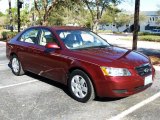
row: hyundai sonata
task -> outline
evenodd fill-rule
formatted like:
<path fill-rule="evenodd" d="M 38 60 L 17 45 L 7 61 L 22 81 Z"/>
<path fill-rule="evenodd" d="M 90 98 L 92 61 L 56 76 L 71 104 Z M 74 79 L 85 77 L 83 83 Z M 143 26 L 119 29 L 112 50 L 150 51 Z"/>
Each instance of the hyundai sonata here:
<path fill-rule="evenodd" d="M 39 75 L 59 82 L 68 86 L 70 92 L 72 97 L 78 101 L 82 102 L 86 102 L 95 98 L 95 96 L 104 97 L 125 97 L 139 92 L 144 90 L 152 85 L 154 77 L 155 71 L 148 57 L 136 51 L 133 51 L 111 45 L 108 42 L 92 32 L 84 28 L 76 27 L 46 27 L 38 26 L 29 28 L 20 33 L 11 40 L 7 42 L 6 47 L 6 54 L 10 61 L 12 72 L 17 76 L 22 75 L 27 71 L 29 71 Z"/>

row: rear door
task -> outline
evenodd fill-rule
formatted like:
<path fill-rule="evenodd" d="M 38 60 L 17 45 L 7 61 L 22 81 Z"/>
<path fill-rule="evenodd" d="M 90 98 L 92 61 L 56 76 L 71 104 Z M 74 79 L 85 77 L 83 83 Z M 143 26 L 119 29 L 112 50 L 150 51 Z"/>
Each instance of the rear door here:
<path fill-rule="evenodd" d="M 31 28 L 33 29 L 30 29 L 25 32 L 20 36 L 19 41 L 20 43 L 21 41 L 21 45 L 18 49 L 18 55 L 23 67 L 27 70 L 35 73 L 38 73 L 38 71 L 39 67 L 38 69 L 36 62 L 37 64 L 37 59 L 36 55 L 38 51 L 36 49 L 36 45 L 37 47 L 38 43 L 40 36 L 39 38 L 40 33 L 40 29 L 36 28 Z"/>

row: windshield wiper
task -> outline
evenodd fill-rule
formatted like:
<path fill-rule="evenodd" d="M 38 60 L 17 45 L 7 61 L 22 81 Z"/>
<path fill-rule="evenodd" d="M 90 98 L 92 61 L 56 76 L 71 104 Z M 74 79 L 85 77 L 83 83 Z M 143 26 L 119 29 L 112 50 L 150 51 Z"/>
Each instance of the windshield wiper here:
<path fill-rule="evenodd" d="M 108 45 L 102 45 L 100 46 L 91 46 L 79 48 L 75 48 L 71 50 L 81 50 L 94 48 L 102 48 L 111 47 Z"/>
<path fill-rule="evenodd" d="M 102 45 L 100 46 L 93 46 L 96 48 L 102 48 L 111 47 L 107 45 Z"/>

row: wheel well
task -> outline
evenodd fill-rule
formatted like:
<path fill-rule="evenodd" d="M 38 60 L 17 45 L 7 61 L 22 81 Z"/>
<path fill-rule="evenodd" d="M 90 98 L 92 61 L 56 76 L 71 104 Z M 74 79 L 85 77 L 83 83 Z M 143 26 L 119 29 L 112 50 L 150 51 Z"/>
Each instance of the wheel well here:
<path fill-rule="evenodd" d="M 87 74 L 87 75 L 90 79 L 93 85 L 95 93 L 97 96 L 96 92 L 95 85 L 90 74 L 85 70 L 82 68 L 78 67 L 74 67 L 74 68 L 69 69 L 68 77 L 69 79 L 69 75 L 75 70 L 80 70 Z M 68 82 L 67 81 L 67 83 L 68 83 Z"/>
<path fill-rule="evenodd" d="M 9 57 L 11 59 L 13 55 L 16 55 L 17 57 L 16 53 L 12 52 Z"/>
<path fill-rule="evenodd" d="M 10 55 L 11 58 L 14 54 L 15 55 L 17 56 L 16 53 L 12 52 Z"/>

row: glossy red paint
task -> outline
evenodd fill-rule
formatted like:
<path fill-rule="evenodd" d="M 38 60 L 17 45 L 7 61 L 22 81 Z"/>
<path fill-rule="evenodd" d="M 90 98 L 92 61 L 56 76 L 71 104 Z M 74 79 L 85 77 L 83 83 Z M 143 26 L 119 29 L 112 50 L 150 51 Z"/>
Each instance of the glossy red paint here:
<path fill-rule="evenodd" d="M 144 87 L 144 80 L 146 76 L 141 76 L 137 73 L 135 69 L 136 67 L 147 63 L 151 64 L 149 58 L 142 54 L 135 51 L 131 51 L 126 49 L 121 48 L 112 46 L 105 48 L 93 48 L 81 50 L 70 50 L 65 46 L 63 42 L 57 34 L 56 31 L 59 30 L 84 30 L 84 28 L 76 27 L 45 27 L 39 26 L 37 27 L 33 27 L 26 30 L 35 28 L 38 29 L 46 29 L 50 31 L 56 38 L 59 44 L 53 43 L 49 43 L 45 46 L 42 46 L 24 42 L 18 40 L 25 31 L 21 33 L 6 43 L 6 54 L 9 59 L 13 54 L 17 55 L 22 65 L 24 70 L 29 71 L 62 83 L 63 84 L 67 85 L 68 76 L 73 70 L 78 69 L 82 70 L 89 76 L 92 81 L 97 96 L 102 97 L 123 97 L 131 95 L 136 93 L 142 91 L 152 85 L 150 84 Z M 105 76 L 100 67 L 103 66 L 121 68 L 126 68 L 130 71 L 132 75 L 130 76 L 117 77 Z M 152 65 L 152 75 L 154 80 L 155 71 Z M 47 47 L 48 48 L 52 48 L 52 50 L 48 51 Z M 123 93 L 117 93 L 121 91 Z"/>

